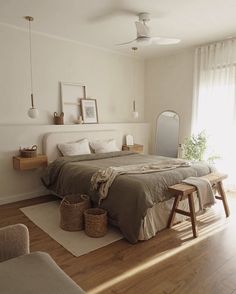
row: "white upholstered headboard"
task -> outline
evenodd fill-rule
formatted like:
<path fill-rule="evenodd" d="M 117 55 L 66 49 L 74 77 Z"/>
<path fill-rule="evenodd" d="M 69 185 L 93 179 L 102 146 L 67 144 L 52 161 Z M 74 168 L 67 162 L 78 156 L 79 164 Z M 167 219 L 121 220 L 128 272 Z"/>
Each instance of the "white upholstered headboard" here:
<path fill-rule="evenodd" d="M 104 140 L 113 138 L 116 139 L 117 145 L 117 147 L 121 149 L 123 138 L 123 136 L 120 131 L 116 130 L 85 130 L 80 130 L 82 131 L 72 132 L 53 132 L 45 134 L 43 138 L 43 153 L 47 155 L 49 163 L 50 162 L 54 160 L 58 157 L 60 156 L 57 146 L 57 144 L 59 144 L 69 142 L 77 141 L 81 139 L 86 138 L 90 141 L 99 140 Z"/>

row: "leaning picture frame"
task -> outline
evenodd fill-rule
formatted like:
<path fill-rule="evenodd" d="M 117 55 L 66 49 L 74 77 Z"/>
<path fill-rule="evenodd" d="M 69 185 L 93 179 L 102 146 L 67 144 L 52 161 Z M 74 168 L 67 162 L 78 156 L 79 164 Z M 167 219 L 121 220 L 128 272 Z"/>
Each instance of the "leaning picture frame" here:
<path fill-rule="evenodd" d="M 73 124 L 77 123 L 80 118 L 81 114 L 80 99 L 85 99 L 86 97 L 86 87 L 84 83 L 78 83 L 64 82 L 60 81 L 61 89 L 61 109 L 64 114 L 64 123 L 67 124 Z"/>
<path fill-rule="evenodd" d="M 86 98 L 88 99 L 80 99 L 81 107 L 82 116 L 83 120 L 83 123 L 88 123 L 86 124 L 92 123 L 90 124 L 96 123 L 94 124 L 98 123 L 98 118 L 97 103 L 96 99 Z"/>

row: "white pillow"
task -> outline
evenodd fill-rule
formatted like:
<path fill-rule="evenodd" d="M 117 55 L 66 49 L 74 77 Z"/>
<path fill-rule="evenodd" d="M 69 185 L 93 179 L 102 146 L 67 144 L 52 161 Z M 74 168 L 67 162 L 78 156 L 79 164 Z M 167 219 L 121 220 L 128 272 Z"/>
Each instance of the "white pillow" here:
<path fill-rule="evenodd" d="M 58 144 L 58 147 L 61 152 L 63 156 L 72 156 L 77 155 L 90 154 L 91 152 L 89 145 L 88 139 L 85 138 L 76 142 L 70 142 L 62 144 Z"/>
<path fill-rule="evenodd" d="M 90 144 L 95 153 L 101 153 L 112 152 L 119 151 L 121 150 L 117 147 L 115 139 L 110 139 L 108 140 L 98 140 L 90 142 Z"/>

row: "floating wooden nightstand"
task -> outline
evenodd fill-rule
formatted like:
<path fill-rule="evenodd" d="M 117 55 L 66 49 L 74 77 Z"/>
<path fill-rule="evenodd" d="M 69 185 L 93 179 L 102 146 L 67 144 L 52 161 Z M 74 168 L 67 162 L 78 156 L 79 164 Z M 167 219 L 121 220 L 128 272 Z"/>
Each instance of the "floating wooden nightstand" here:
<path fill-rule="evenodd" d="M 144 146 L 140 144 L 135 144 L 133 145 L 122 145 L 122 150 L 125 151 L 131 151 L 141 153 L 143 153 Z"/>
<path fill-rule="evenodd" d="M 35 157 L 30 158 L 26 158 L 18 156 L 14 156 L 13 159 L 13 165 L 14 169 L 19 170 L 29 170 L 41 167 L 46 167 L 48 163 L 48 160 L 46 155 L 40 155 L 40 154 Z"/>

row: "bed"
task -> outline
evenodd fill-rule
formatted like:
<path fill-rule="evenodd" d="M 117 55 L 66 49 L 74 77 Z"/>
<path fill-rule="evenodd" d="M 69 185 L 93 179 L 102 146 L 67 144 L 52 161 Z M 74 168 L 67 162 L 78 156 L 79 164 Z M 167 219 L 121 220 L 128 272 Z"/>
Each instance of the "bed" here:
<path fill-rule="evenodd" d="M 211 168 L 207 164 L 201 163 L 196 163 L 189 166 L 183 166 L 168 170 L 147 173 L 127 174 L 123 174 L 116 177 L 109 189 L 107 197 L 101 201 L 100 206 L 108 211 L 109 219 L 110 223 L 118 227 L 126 239 L 131 243 L 135 243 L 139 240 L 145 240 L 155 236 L 157 232 L 165 228 L 166 226 L 173 200 L 168 191 L 168 187 L 177 183 L 190 176 L 202 176 L 211 172 Z M 91 188 L 91 178 L 99 170 L 103 170 L 111 166 L 117 167 L 122 166 L 152 163 L 170 163 L 176 159 L 167 158 L 158 156 L 139 154 L 127 151 L 121 151 L 102 154 L 94 154 L 65 157 L 60 157 L 53 161 L 44 173 L 43 180 L 45 186 L 59 196 L 62 197 L 68 194 L 81 193 L 87 193 L 95 204 L 99 203 L 99 193 Z M 178 216 L 177 221 L 183 220 L 183 216 Z M 181 205 L 186 207 L 187 203 L 182 201 Z M 59 141 L 51 139 L 54 144 Z M 53 156 L 57 153 L 54 149 Z M 196 204 L 198 207 L 198 202 L 196 197 Z M 108 137 L 112 135 L 106 133 Z"/>

